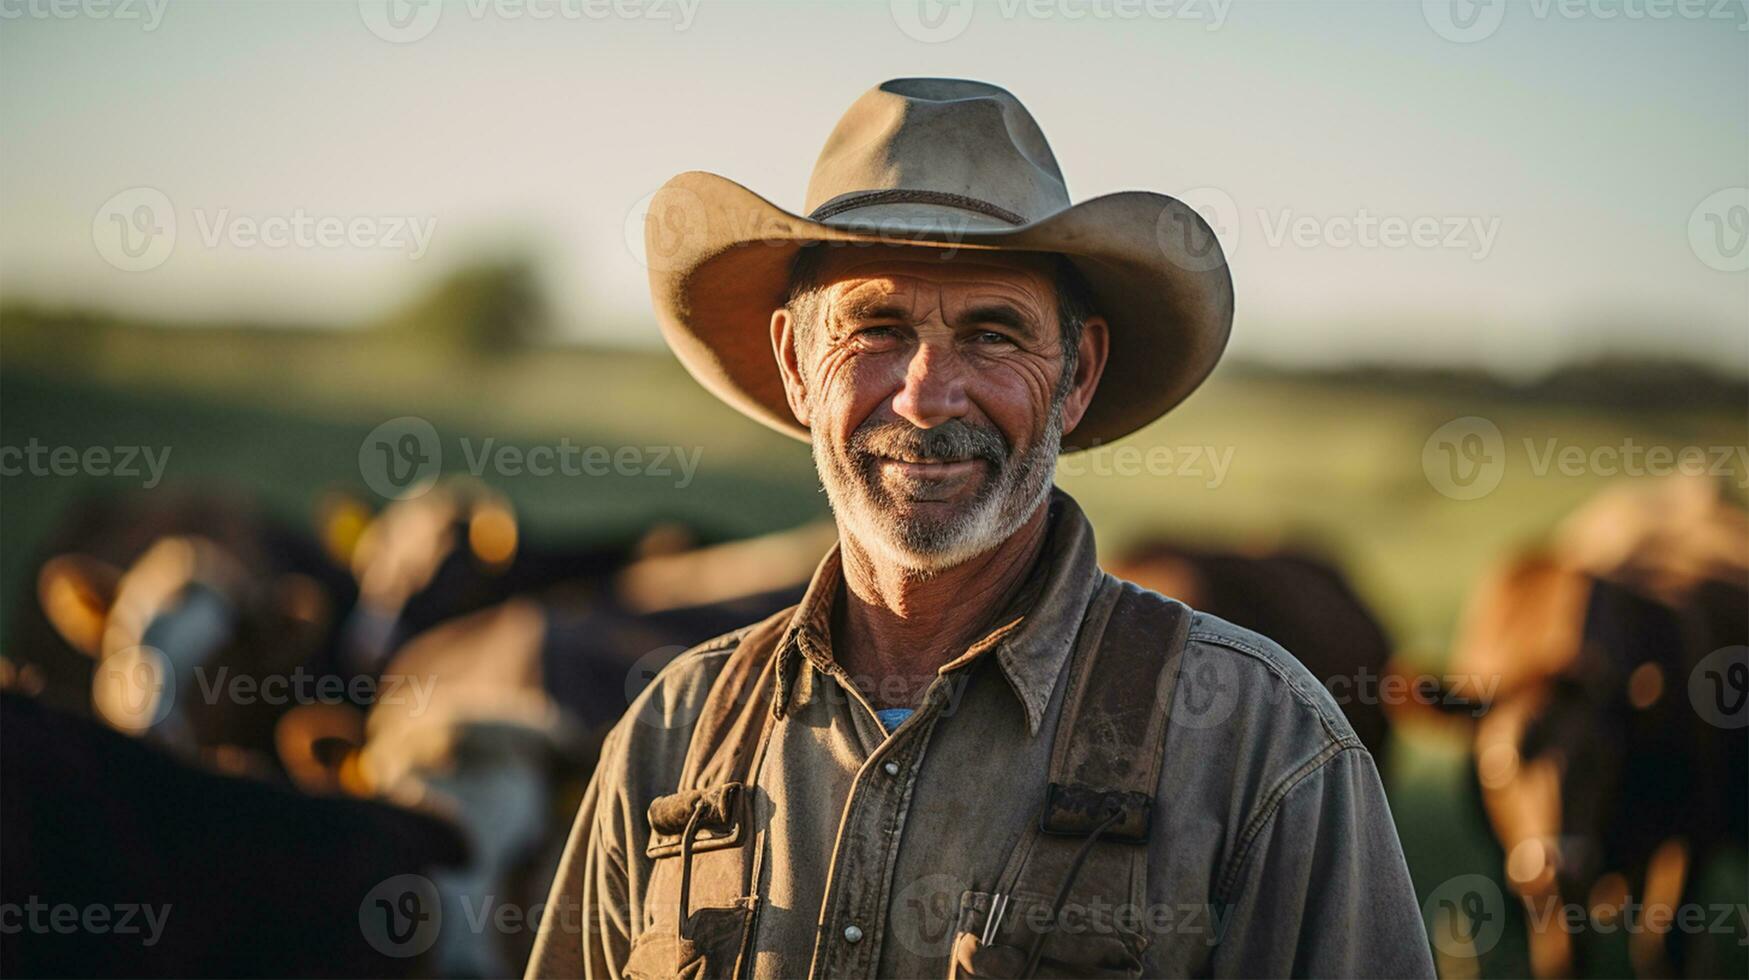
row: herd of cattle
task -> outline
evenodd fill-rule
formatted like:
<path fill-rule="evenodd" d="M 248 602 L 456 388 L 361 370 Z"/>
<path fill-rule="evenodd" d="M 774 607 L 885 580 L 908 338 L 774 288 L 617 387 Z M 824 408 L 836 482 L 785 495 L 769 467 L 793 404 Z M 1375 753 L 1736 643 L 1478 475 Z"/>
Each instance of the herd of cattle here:
<path fill-rule="evenodd" d="M 283 525 L 228 498 L 165 493 L 96 500 L 73 509 L 46 544 L 28 601 L 16 601 L 0 667 L 1 899 L 33 917 L 0 955 L 6 975 L 194 975 L 503 976 L 518 972 L 600 736 L 665 662 L 689 646 L 796 602 L 834 531 L 822 524 L 746 541 L 701 545 L 685 527 L 661 523 L 621 540 L 566 548 L 528 539 L 507 501 L 477 484 L 449 483 L 374 513 L 345 497 L 325 501 L 314 530 Z M 1501 849 L 1500 878 L 1524 900 L 1680 902 L 1707 860 L 1745 844 L 1749 610 L 1749 519 L 1708 485 L 1679 481 L 1609 494 L 1584 508 L 1546 542 L 1512 557 L 1477 586 L 1443 681 L 1409 680 L 1407 699 L 1380 697 L 1356 678 L 1404 678 L 1384 629 L 1340 573 L 1323 559 L 1289 552 L 1222 552 L 1157 541 L 1110 558 L 1108 570 L 1277 639 L 1330 685 L 1361 739 L 1384 761 L 1392 726 L 1411 718 L 1459 728 L 1473 744 L 1476 796 Z M 1679 975 L 1692 966 L 1687 933 L 1666 928 L 1633 939 L 1633 965 L 1644 975 Z M 1559 925 L 1531 931 L 1533 966 L 1542 977 L 1586 972 L 1585 947 Z"/>

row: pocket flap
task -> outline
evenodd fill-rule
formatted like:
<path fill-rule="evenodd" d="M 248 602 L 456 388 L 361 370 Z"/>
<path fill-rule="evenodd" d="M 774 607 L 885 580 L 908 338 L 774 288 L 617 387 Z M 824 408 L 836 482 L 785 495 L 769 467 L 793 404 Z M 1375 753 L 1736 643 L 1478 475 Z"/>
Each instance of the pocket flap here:
<path fill-rule="evenodd" d="M 696 809 L 701 811 L 693 842 L 693 852 L 700 853 L 741 844 L 746 821 L 743 817 L 743 783 L 728 782 L 714 786 L 684 791 L 655 798 L 648 807 L 647 817 L 652 833 L 645 854 L 652 859 L 680 854 L 681 838 Z"/>

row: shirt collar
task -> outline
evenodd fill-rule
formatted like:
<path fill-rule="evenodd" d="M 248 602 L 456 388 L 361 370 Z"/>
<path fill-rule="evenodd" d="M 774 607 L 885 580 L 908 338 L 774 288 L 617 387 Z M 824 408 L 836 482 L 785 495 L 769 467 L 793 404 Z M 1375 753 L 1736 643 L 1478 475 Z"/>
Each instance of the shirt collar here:
<path fill-rule="evenodd" d="M 1047 538 L 1031 571 L 988 633 L 939 669 L 942 674 L 963 668 L 991 650 L 1025 712 L 1029 733 L 1036 737 L 1058 677 L 1070 654 L 1087 605 L 1101 575 L 1091 525 L 1075 501 L 1060 489 L 1052 488 Z M 780 718 L 787 708 L 796 675 L 803 662 L 827 672 L 834 667 L 830 636 L 831 609 L 842 584 L 841 550 L 836 544 L 818 566 L 805 593 L 778 642 L 776 682 L 772 709 Z"/>

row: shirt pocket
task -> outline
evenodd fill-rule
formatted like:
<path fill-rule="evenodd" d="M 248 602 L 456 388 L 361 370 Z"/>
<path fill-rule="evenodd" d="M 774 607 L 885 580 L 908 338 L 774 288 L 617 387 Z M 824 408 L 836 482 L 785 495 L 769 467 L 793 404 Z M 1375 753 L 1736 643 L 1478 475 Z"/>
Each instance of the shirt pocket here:
<path fill-rule="evenodd" d="M 992 934 L 987 929 L 997 897 L 989 892 L 966 891 L 962 896 L 950 958 L 950 978 L 1020 978 L 1036 937 L 1044 935 L 1039 961 L 1032 977 L 1136 978 L 1142 975 L 1146 936 L 1117 922 L 1111 914 L 1078 916 L 1072 907 L 1054 927 L 1051 921 L 1051 898 L 1022 892 L 1008 896 Z"/>
<path fill-rule="evenodd" d="M 661 978 L 684 978 L 688 980 L 730 980 L 743 974 L 752 943 L 753 924 L 759 901 L 757 896 L 743 896 L 724 906 L 695 908 L 687 918 L 684 931 L 675 922 L 665 921 L 639 935 L 632 946 L 621 973 L 632 980 L 657 980 Z"/>
<path fill-rule="evenodd" d="M 653 862 L 644 905 L 647 915 L 644 931 L 635 938 L 621 973 L 636 980 L 681 977 L 691 980 L 725 980 L 743 975 L 750 952 L 759 897 L 736 894 L 742 891 L 747 823 L 737 782 L 704 789 L 677 793 L 654 800 L 647 815 L 652 832 L 645 853 Z"/>

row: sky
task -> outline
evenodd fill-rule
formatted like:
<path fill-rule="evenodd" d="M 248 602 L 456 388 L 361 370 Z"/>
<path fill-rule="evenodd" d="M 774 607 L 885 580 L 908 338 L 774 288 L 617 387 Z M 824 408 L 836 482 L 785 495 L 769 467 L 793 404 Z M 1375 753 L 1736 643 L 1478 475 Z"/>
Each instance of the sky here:
<path fill-rule="evenodd" d="M 467 261 L 504 254 L 533 254 L 570 340 L 654 344 L 640 229 L 647 196 L 681 170 L 710 169 L 798 211 L 815 156 L 839 115 L 863 91 L 892 76 L 953 75 L 993 81 L 1016 93 L 1042 124 L 1075 199 L 1141 188 L 1181 196 L 1211 220 L 1230 253 L 1237 297 L 1233 353 L 1283 363 L 1413 362 L 1527 372 L 1611 351 L 1679 354 L 1749 371 L 1749 4 L 1744 0 L 883 0 L 780 2 L 733 0 L 0 0 L 0 299 L 86 305 L 183 322 L 368 323 Z"/>

